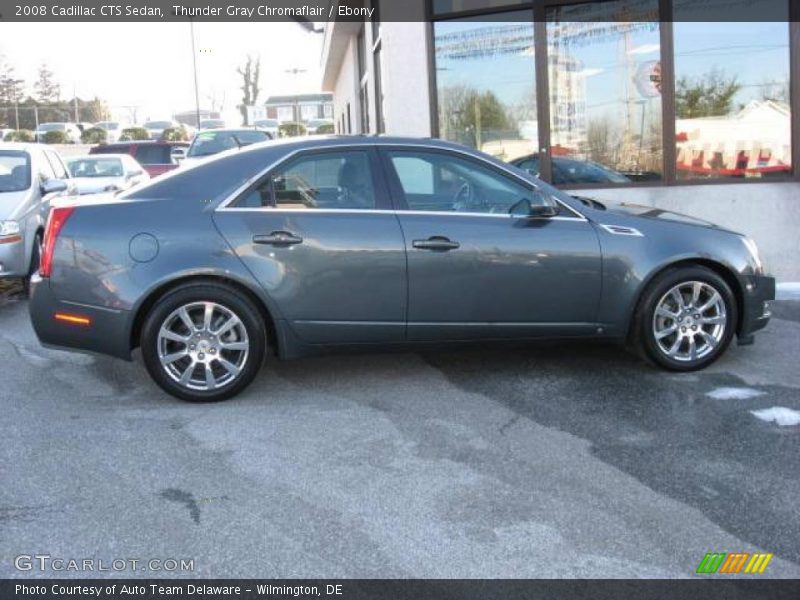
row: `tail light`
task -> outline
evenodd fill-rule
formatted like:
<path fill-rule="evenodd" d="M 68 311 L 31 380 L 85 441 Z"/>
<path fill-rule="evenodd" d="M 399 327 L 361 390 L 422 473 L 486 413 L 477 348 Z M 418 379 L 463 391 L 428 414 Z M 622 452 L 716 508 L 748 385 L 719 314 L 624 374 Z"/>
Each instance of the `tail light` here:
<path fill-rule="evenodd" d="M 60 207 L 51 209 L 47 222 L 44 237 L 41 255 L 39 273 L 41 277 L 49 277 L 51 273 L 53 257 L 57 238 L 66 222 L 75 210 L 75 207 Z"/>

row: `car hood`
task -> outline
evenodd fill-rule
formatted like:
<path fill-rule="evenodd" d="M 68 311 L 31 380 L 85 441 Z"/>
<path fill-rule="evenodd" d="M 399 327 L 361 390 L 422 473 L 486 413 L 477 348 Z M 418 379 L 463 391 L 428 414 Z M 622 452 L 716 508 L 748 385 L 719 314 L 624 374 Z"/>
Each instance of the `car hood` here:
<path fill-rule="evenodd" d="M 96 193 L 103 192 L 109 186 L 115 186 L 121 189 L 125 188 L 125 180 L 121 177 L 76 177 L 71 180 L 77 187 L 80 193 Z"/>
<path fill-rule="evenodd" d="M 615 213 L 627 215 L 635 217 L 669 221 L 711 228 L 721 229 L 718 225 L 708 221 L 679 213 L 651 206 L 624 203 L 607 205 L 607 210 Z"/>
<path fill-rule="evenodd" d="M 28 196 L 31 190 L 22 190 L 24 191 L 4 192 L 0 192 L 0 220 L 4 220 L 13 219 L 18 209 Z"/>

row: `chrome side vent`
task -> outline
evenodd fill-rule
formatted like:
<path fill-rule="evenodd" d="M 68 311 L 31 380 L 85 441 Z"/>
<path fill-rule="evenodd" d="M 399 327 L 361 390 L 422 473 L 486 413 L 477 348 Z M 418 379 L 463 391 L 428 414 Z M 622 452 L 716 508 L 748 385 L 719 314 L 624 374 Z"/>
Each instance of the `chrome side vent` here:
<path fill-rule="evenodd" d="M 637 229 L 631 227 L 616 225 L 612 225 L 600 224 L 601 227 L 610 233 L 616 235 L 620 235 L 640 237 L 644 237 L 644 235 Z"/>

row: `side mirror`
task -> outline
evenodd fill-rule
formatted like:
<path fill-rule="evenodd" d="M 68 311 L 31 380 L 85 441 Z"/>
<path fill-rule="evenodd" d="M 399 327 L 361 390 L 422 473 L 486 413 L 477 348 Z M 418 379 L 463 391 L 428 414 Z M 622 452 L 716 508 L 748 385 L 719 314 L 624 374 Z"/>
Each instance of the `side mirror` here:
<path fill-rule="evenodd" d="M 536 204 L 532 203 L 530 198 L 522 198 L 509 209 L 509 214 L 525 218 L 548 218 L 557 216 L 559 212 L 557 207 L 553 203 L 547 196 L 538 191 L 533 191 L 532 197 Z"/>
<path fill-rule="evenodd" d="M 61 179 L 49 179 L 41 183 L 41 191 L 44 195 L 63 192 L 68 190 L 68 184 L 65 180 Z"/>
<path fill-rule="evenodd" d="M 550 204 L 544 205 L 536 205 L 531 207 L 530 217 L 534 217 L 548 218 L 557 216 L 559 212 L 557 207 Z"/>

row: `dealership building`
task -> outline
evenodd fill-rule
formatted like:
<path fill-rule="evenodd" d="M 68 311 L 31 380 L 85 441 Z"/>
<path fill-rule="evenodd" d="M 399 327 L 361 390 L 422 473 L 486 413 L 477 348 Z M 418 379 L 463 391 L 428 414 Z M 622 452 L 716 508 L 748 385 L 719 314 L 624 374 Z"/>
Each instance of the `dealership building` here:
<path fill-rule="evenodd" d="M 756 240 L 769 269 L 782 281 L 800 281 L 800 165 L 792 160 L 800 149 L 800 26 L 800 3 L 784 0 L 404 0 L 401 19 L 381 20 L 381 5 L 365 3 L 376 10 L 372 22 L 336 21 L 325 24 L 323 48 L 323 89 L 333 93 L 333 117 L 337 133 L 372 133 L 441 138 L 463 143 L 508 161 L 525 157 L 524 167 L 560 188 L 608 202 L 636 203 L 689 214 L 750 235 Z M 732 5 L 752 17 L 730 21 Z"/>

